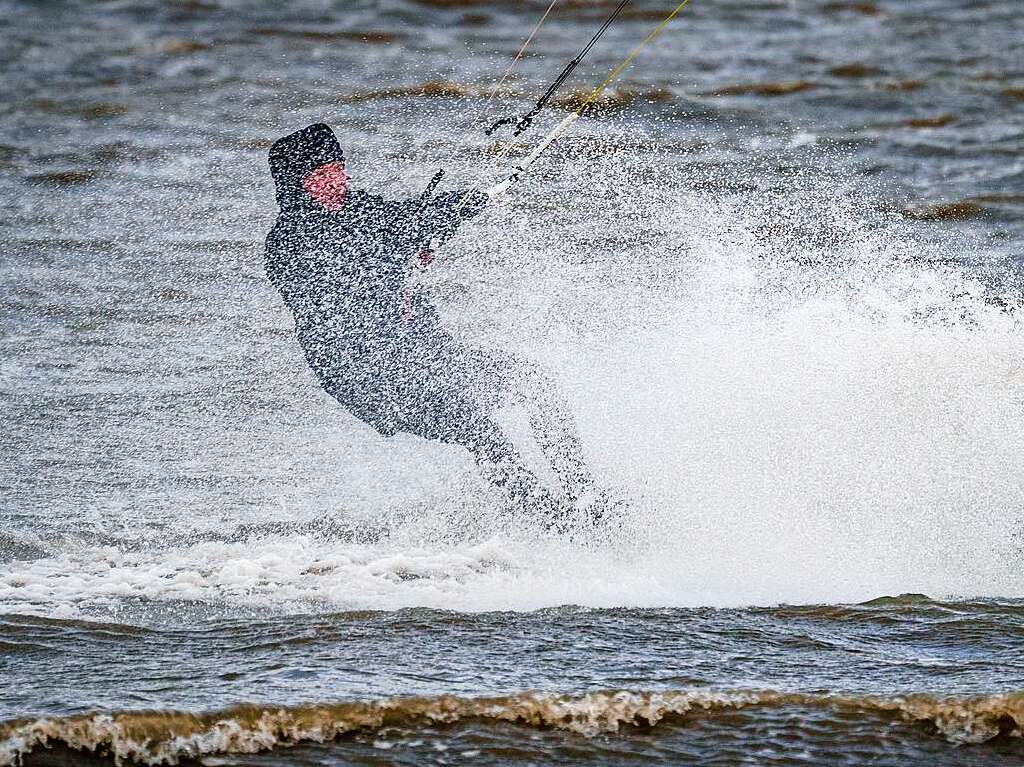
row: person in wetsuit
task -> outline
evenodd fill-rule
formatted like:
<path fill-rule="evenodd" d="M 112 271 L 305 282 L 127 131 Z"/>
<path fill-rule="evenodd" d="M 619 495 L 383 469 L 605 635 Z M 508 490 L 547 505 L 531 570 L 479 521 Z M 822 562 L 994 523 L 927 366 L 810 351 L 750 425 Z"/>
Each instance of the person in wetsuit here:
<path fill-rule="evenodd" d="M 351 413 L 386 437 L 402 432 L 467 447 L 490 479 L 520 505 L 553 507 L 557 504 L 521 459 L 516 449 L 488 413 L 509 398 L 529 407 L 536 439 L 562 483 L 563 496 L 574 500 L 589 481 L 569 412 L 553 383 L 532 366 L 515 359 L 461 345 L 443 328 L 436 310 L 426 297 L 410 291 L 406 283 L 416 261 L 429 262 L 428 242 L 451 238 L 462 222 L 477 215 L 489 201 L 486 193 L 473 190 L 395 201 L 350 188 L 343 153 L 332 129 L 317 123 L 274 142 L 269 157 L 280 213 L 266 240 L 266 272 L 294 316 L 297 338 L 321 386 Z"/>

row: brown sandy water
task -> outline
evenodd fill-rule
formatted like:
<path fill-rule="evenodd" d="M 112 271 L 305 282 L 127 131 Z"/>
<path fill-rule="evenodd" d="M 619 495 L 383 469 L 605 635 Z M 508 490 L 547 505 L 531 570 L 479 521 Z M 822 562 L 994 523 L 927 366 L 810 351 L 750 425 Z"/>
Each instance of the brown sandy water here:
<path fill-rule="evenodd" d="M 1014 602 L 940 602 L 910 596 L 862 605 L 731 609 L 594 610 L 578 608 L 472 615 L 421 610 L 316 616 L 190 621 L 188 627 L 130 628 L 124 625 L 9 616 L 3 623 L 12 681 L 1 702 L 12 717 L 0 733 L 6 760 L 25 752 L 28 765 L 52 760 L 91 763 L 66 748 L 148 763 L 198 759 L 206 763 L 491 763 L 645 761 L 778 764 L 871 763 L 1007 764 L 1020 759 L 1022 717 L 1021 606 Z"/>

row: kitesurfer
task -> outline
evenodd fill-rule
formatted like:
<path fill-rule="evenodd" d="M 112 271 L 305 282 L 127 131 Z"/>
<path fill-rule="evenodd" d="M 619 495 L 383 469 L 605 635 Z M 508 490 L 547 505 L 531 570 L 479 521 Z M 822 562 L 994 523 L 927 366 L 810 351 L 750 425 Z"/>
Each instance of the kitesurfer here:
<path fill-rule="evenodd" d="M 562 507 L 526 466 L 515 447 L 491 417 L 490 410 L 511 397 L 531 408 L 531 421 L 538 442 L 562 484 L 563 498 L 572 503 L 589 482 L 569 412 L 553 384 L 535 368 L 514 359 L 461 345 L 443 327 L 437 312 L 426 296 L 410 291 L 407 282 L 413 266 L 433 259 L 425 244 L 450 238 L 463 221 L 479 214 L 490 198 L 476 189 L 395 201 L 350 188 L 342 148 L 330 127 L 317 123 L 274 142 L 269 157 L 280 213 L 266 241 L 266 271 L 294 316 L 297 336 L 307 361 L 323 388 L 351 413 L 387 437 L 403 432 L 468 448 L 489 478 L 520 506 L 555 512 Z"/>

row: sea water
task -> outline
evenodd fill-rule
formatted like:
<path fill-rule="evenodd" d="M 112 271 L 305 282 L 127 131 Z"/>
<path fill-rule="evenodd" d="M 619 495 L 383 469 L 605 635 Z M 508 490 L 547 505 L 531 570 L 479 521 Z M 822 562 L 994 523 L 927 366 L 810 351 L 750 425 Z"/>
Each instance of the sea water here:
<path fill-rule="evenodd" d="M 518 71 L 492 99 L 492 86 L 547 3 L 408 2 L 261 4 L 257 2 L 3 4 L 3 290 L 0 586 L 0 763 L 409 764 L 1017 764 L 1024 755 L 1022 520 L 1024 431 L 1020 261 L 1024 242 L 1022 28 L 1014 2 L 693 3 L 514 192 L 466 226 L 417 280 L 460 341 L 529 359 L 558 381 L 575 413 L 588 462 L 617 509 L 602 525 L 557 534 L 508 515 L 465 451 L 403 434 L 387 440 L 340 409 L 308 372 L 283 303 L 262 274 L 262 240 L 276 213 L 265 154 L 272 139 L 320 119 L 335 126 L 355 185 L 396 198 L 416 196 L 441 166 L 447 190 L 501 179 L 501 168 L 562 116 L 573 92 L 599 81 L 668 11 L 652 1 L 629 7 L 530 136 L 511 148 L 481 132 L 491 119 L 525 109 L 612 8 L 605 3 L 558 5 Z"/>

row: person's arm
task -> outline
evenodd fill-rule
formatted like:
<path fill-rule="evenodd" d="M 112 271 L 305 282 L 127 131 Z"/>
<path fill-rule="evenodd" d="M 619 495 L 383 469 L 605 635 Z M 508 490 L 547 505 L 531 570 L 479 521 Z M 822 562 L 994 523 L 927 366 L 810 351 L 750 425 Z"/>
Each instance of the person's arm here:
<path fill-rule="evenodd" d="M 384 250 L 388 257 L 397 257 L 420 246 L 425 246 L 433 239 L 443 242 L 453 236 L 461 222 L 478 214 L 490 199 L 486 193 L 478 190 L 467 190 L 438 194 L 426 200 L 420 197 L 401 200 L 387 200 L 379 196 L 359 192 L 352 194 L 351 203 L 359 210 L 356 236 L 379 238 L 382 243 L 389 243 Z"/>
<path fill-rule="evenodd" d="M 367 253 L 376 252 L 374 257 L 392 259 L 399 258 L 403 249 L 403 243 L 415 241 L 415 218 L 410 212 L 410 201 L 402 200 L 388 200 L 378 195 L 357 191 L 349 192 L 346 202 L 351 212 L 346 234 Z"/>
<path fill-rule="evenodd" d="M 489 201 L 489 196 L 483 191 L 474 189 L 449 192 L 436 195 L 426 201 L 414 200 L 409 202 L 417 206 L 418 226 L 423 240 L 437 239 L 443 242 L 451 238 L 463 221 L 474 217 L 480 213 Z"/>

